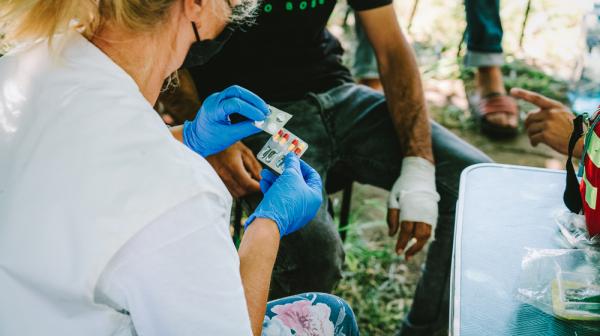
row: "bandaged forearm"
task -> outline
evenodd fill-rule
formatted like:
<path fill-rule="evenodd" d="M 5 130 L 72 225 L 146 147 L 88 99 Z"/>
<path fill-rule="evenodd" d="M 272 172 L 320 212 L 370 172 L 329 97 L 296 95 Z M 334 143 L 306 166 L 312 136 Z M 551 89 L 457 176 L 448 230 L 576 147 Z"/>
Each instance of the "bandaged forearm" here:
<path fill-rule="evenodd" d="M 436 190 L 435 179 L 435 167 L 431 162 L 419 157 L 407 157 L 403 159 L 401 175 L 392 187 L 389 198 L 388 208 L 400 209 L 400 221 L 422 222 L 431 225 L 434 232 L 438 217 L 438 204 L 440 197 Z"/>

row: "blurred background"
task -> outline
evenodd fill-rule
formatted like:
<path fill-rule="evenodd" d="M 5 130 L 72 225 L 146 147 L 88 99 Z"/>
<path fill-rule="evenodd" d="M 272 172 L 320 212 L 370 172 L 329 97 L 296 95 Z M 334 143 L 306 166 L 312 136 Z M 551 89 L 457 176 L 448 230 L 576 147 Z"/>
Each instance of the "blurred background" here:
<path fill-rule="evenodd" d="M 600 96 L 600 1 L 588 0 L 501 0 L 501 14 L 504 31 L 503 47 L 508 63 L 502 67 L 506 88 L 520 87 L 532 90 L 566 103 L 575 111 L 594 111 Z M 421 67 L 429 108 L 433 118 L 485 152 L 499 163 L 515 164 L 558 169 L 564 169 L 566 158 L 545 146 L 532 147 L 522 130 L 517 138 L 509 140 L 491 140 L 480 134 L 477 124 L 469 111 L 467 96 L 474 90 L 474 70 L 462 66 L 462 59 L 467 49 L 462 37 L 466 25 L 463 1 L 435 0 L 404 0 L 395 2 L 398 19 L 415 50 Z M 355 184 L 352 198 L 350 221 L 345 246 L 347 251 L 345 276 L 335 293 L 348 300 L 359 318 L 359 326 L 363 335 L 393 335 L 400 321 L 408 311 L 426 252 L 421 252 L 418 257 L 408 262 L 394 254 L 395 239 L 387 237 L 387 226 L 385 222 L 387 192 L 373 187 Z M 330 30 L 340 38 L 346 51 L 346 63 L 351 66 L 356 43 L 353 14 L 348 15 L 348 6 L 340 1 L 330 24 Z M 342 196 L 338 193 L 333 196 L 334 208 L 339 211 Z M 534 107 L 520 102 L 522 116 Z"/>

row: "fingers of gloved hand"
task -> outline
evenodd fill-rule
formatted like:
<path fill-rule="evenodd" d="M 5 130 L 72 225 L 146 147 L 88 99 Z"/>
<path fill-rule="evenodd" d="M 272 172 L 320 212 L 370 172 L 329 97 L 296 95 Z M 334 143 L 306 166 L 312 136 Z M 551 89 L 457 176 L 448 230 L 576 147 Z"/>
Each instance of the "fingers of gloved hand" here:
<path fill-rule="evenodd" d="M 269 181 L 264 179 L 261 179 L 259 183 L 261 192 L 264 194 L 266 194 L 271 187 L 273 183 L 273 181 Z"/>
<path fill-rule="evenodd" d="M 302 176 L 301 170 L 300 167 L 299 158 L 294 153 L 290 152 L 285 156 L 284 161 L 284 170 L 282 175 L 296 174 L 297 175 Z"/>
<path fill-rule="evenodd" d="M 253 122 L 249 121 L 244 121 L 232 125 L 226 126 L 228 132 L 231 136 L 230 142 L 234 143 L 252 135 L 259 133 L 262 130 L 255 126 Z"/>
<path fill-rule="evenodd" d="M 400 224 L 400 232 L 396 246 L 396 252 L 397 254 L 401 254 L 403 252 L 411 238 L 414 236 L 414 222 L 404 221 Z"/>
<path fill-rule="evenodd" d="M 414 234 L 414 238 L 416 239 L 416 243 L 411 246 L 405 253 L 407 260 L 423 249 L 427 242 L 430 238 L 432 234 L 432 226 L 425 223 L 415 223 Z"/>
<path fill-rule="evenodd" d="M 274 182 L 279 176 L 271 170 L 266 168 L 263 168 L 261 171 L 261 178 L 269 181 Z"/>
<path fill-rule="evenodd" d="M 219 121 L 229 123 L 229 115 L 236 113 L 241 115 L 253 121 L 261 121 L 265 120 L 268 115 L 269 110 L 262 110 L 239 98 L 230 98 L 222 100 L 221 105 L 222 108 L 221 115 L 219 115 Z"/>
<path fill-rule="evenodd" d="M 314 190 L 318 190 L 320 192 L 322 189 L 322 180 L 320 176 L 317 171 L 304 161 L 300 159 L 300 167 L 302 175 L 307 185 Z"/>
<path fill-rule="evenodd" d="M 264 100 L 249 90 L 237 85 L 234 85 L 227 88 L 220 93 L 220 100 L 231 98 L 239 98 L 252 105 L 258 109 L 262 111 L 267 115 L 270 114 L 270 110 Z"/>
<path fill-rule="evenodd" d="M 261 172 L 261 177 L 260 184 L 261 190 L 263 194 L 267 192 L 275 181 L 277 180 L 278 176 L 270 170 L 265 168 Z"/>
<path fill-rule="evenodd" d="M 399 226 L 399 219 L 400 209 L 388 208 L 387 217 L 388 230 L 388 234 L 389 236 L 393 236 L 398 232 Z"/>
<path fill-rule="evenodd" d="M 201 109 L 207 107 L 212 108 L 216 107 L 220 99 L 221 92 L 217 92 L 210 95 L 202 102 Z"/>

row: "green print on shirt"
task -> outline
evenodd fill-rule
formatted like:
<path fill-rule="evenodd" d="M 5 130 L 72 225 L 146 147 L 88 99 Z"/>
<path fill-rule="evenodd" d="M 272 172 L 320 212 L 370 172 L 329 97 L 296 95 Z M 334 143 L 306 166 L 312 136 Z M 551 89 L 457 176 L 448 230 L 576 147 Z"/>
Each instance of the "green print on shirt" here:
<path fill-rule="evenodd" d="M 310 2 L 310 8 L 315 8 L 319 5 L 324 5 L 326 0 L 306 0 L 300 2 L 296 7 L 292 1 L 286 1 L 284 7 L 286 11 L 290 11 L 299 10 L 303 11 L 308 8 Z M 274 4 L 268 3 L 263 6 L 263 10 L 265 13 L 269 13 L 273 11 L 274 6 L 281 5 L 278 3 Z"/>

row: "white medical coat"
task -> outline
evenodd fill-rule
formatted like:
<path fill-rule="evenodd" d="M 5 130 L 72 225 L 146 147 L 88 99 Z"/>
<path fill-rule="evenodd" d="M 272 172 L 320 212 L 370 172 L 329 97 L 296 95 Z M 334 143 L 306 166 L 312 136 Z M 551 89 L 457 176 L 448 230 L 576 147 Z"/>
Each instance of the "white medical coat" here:
<path fill-rule="evenodd" d="M 58 39 L 66 39 L 65 46 L 56 57 L 51 55 L 46 41 L 19 48 L 0 59 L 0 335 L 228 335 L 250 335 L 251 331 L 239 270 L 239 260 L 228 231 L 231 197 L 215 172 L 206 161 L 175 140 L 140 92 L 132 78 L 98 49 L 79 34 L 70 33 Z"/>

